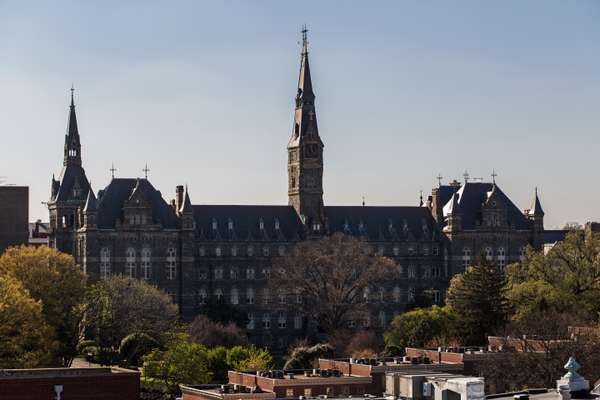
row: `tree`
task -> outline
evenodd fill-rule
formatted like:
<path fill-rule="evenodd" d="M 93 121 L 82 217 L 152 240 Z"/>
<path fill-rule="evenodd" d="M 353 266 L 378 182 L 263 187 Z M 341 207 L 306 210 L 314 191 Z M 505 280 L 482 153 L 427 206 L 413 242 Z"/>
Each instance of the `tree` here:
<path fill-rule="evenodd" d="M 212 378 L 212 374 L 209 368 L 209 358 L 207 349 L 203 346 L 196 343 L 189 342 L 186 335 L 182 334 L 178 334 L 169 341 L 166 350 L 155 349 L 147 355 L 143 357 L 143 378 L 146 380 L 152 380 L 157 381 L 164 385 L 170 393 L 176 394 L 179 393 L 179 384 L 205 384 L 211 382 Z"/>
<path fill-rule="evenodd" d="M 508 296 L 514 309 L 513 320 L 521 320 L 526 318 L 537 319 L 543 314 L 568 313 L 575 315 L 590 322 L 595 321 L 600 311 L 600 236 L 596 233 L 587 235 L 580 231 L 569 232 L 564 241 L 556 244 L 546 255 L 542 251 L 529 253 L 524 263 L 508 266 L 508 281 L 509 287 Z"/>
<path fill-rule="evenodd" d="M 79 325 L 81 318 L 79 306 L 84 297 L 86 285 L 86 276 L 75 263 L 72 257 L 45 246 L 37 247 L 20 246 L 7 249 L 0 258 L 0 275 L 11 274 L 22 284 L 32 298 L 40 302 L 44 319 L 53 332 L 49 333 L 57 342 L 54 364 L 69 366 L 77 353 L 76 348 L 79 338 Z"/>
<path fill-rule="evenodd" d="M 387 348 L 424 347 L 434 341 L 440 344 L 447 344 L 454 339 L 455 333 L 456 315 L 447 307 L 440 307 L 435 305 L 425 309 L 416 309 L 402 314 L 396 317 L 391 323 L 388 329 L 384 334 L 385 343 Z"/>
<path fill-rule="evenodd" d="M 456 314 L 458 320 L 457 329 L 464 340 L 465 344 L 480 345 L 486 342 L 487 336 L 494 333 L 498 329 L 504 326 L 507 320 L 509 312 L 508 303 L 506 296 L 506 279 L 503 271 L 490 261 L 480 256 L 475 262 L 473 266 L 467 268 L 465 272 L 454 276 L 451 281 L 447 294 L 447 304 L 452 312 Z"/>
<path fill-rule="evenodd" d="M 238 371 L 255 371 L 272 369 L 274 364 L 272 356 L 266 349 L 262 349 L 251 346 L 235 346 L 227 351 L 227 363 L 231 369 Z"/>
<path fill-rule="evenodd" d="M 189 328 L 190 339 L 195 342 L 210 348 L 218 346 L 223 346 L 229 348 L 241 345 L 246 345 L 248 342 L 245 332 L 234 323 L 230 322 L 226 325 L 211 320 L 204 315 L 198 315 L 191 324 Z"/>
<path fill-rule="evenodd" d="M 28 292 L 14 276 L 6 274 L 0 276 L 0 368 L 31 368 L 51 365 L 53 357 L 52 351 L 55 344 L 52 340 L 53 332 L 44 319 L 42 312 L 41 302 L 31 298 Z"/>
<path fill-rule="evenodd" d="M 269 282 L 270 290 L 278 296 L 283 295 L 290 299 L 300 298 L 302 302 L 293 301 L 294 310 L 299 310 L 310 320 L 317 321 L 319 327 L 323 332 L 330 334 L 347 325 L 348 319 L 354 315 L 368 312 L 368 305 L 365 301 L 364 294 L 366 289 L 375 282 L 382 281 L 394 271 L 395 264 L 392 260 L 372 254 L 372 250 L 366 242 L 338 233 L 316 241 L 308 241 L 297 244 L 289 254 L 276 260 L 274 264 Z"/>
<path fill-rule="evenodd" d="M 334 349 L 331 345 L 324 343 L 320 344 L 317 344 L 311 347 L 304 345 L 297 346 L 291 350 L 290 355 L 284 366 L 284 369 L 309 369 L 318 367 L 318 359 L 330 357 L 333 353 Z"/>
<path fill-rule="evenodd" d="M 209 320 L 214 321 L 226 326 L 232 323 L 243 329 L 247 325 L 248 321 L 247 313 L 244 310 L 226 303 L 220 302 L 214 296 L 210 296 L 205 303 L 200 309 L 200 313 L 208 318 Z"/>
<path fill-rule="evenodd" d="M 123 367 L 140 366 L 141 358 L 153 350 L 160 347 L 159 342 L 145 333 L 134 333 L 125 337 L 121 342 L 119 348 L 119 352 L 120 358 L 123 362 Z"/>
<path fill-rule="evenodd" d="M 84 307 L 85 314 L 84 325 L 87 331 L 93 336 L 101 351 L 110 355 L 109 360 L 113 357 L 118 356 L 118 350 L 122 340 L 130 334 L 145 334 L 159 342 L 163 334 L 172 330 L 178 319 L 178 310 L 166 293 L 140 280 L 122 276 L 111 276 L 100 280 L 93 285 L 88 292 Z"/>
<path fill-rule="evenodd" d="M 371 330 L 364 330 L 355 333 L 350 339 L 345 349 L 345 354 L 356 358 L 371 357 L 378 354 L 380 346 L 378 338 L 375 332 Z"/>

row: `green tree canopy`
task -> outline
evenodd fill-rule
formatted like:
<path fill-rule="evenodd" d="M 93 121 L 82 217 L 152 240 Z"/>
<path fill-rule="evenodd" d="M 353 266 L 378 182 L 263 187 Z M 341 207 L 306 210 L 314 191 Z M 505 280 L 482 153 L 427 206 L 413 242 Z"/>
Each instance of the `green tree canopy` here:
<path fill-rule="evenodd" d="M 114 351 L 116 353 L 123 339 L 130 334 L 145 334 L 155 340 L 160 340 L 163 334 L 172 330 L 178 319 L 178 310 L 166 293 L 143 281 L 123 276 L 112 276 L 98 281 L 89 289 L 84 306 L 85 313 L 84 324 L 87 331 L 91 333 L 96 342 L 101 349 Z"/>
<path fill-rule="evenodd" d="M 420 308 L 407 312 L 396 317 L 391 323 L 384 335 L 385 342 L 387 348 L 396 347 L 400 348 L 409 347 L 422 347 L 426 346 L 434 340 L 441 344 L 448 344 L 454 337 L 454 331 L 456 316 L 450 311 L 448 307 L 440 307 L 435 305 L 429 308 Z"/>
<path fill-rule="evenodd" d="M 451 280 L 447 295 L 447 304 L 451 311 L 455 313 L 458 319 L 457 330 L 466 345 L 480 345 L 486 343 L 487 337 L 505 325 L 509 314 L 509 306 L 506 295 L 506 278 L 504 272 L 493 263 L 480 256 L 472 266 L 467 268 L 465 272 L 454 276 Z"/>
<path fill-rule="evenodd" d="M 81 318 L 79 306 L 85 295 L 86 281 L 86 276 L 75 263 L 72 257 L 45 246 L 37 247 L 20 246 L 7 249 L 0 258 L 0 275 L 11 274 L 22 284 L 32 298 L 40 302 L 44 319 L 52 331 L 50 335 L 57 341 L 54 364 L 68 366 L 77 353 L 76 348 L 79 338 L 79 325 Z"/>
<path fill-rule="evenodd" d="M 53 334 L 52 329 L 48 326 L 43 316 L 41 302 L 31 298 L 26 288 L 13 276 L 9 274 L 0 275 L 0 368 L 28 368 L 48 366 L 52 365 L 53 356 L 52 351 L 56 344 L 52 342 Z"/>

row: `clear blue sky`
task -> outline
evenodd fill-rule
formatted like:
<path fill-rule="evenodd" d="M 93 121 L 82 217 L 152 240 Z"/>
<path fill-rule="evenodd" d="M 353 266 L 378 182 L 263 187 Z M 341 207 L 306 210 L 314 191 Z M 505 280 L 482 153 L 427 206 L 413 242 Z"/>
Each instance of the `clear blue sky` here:
<path fill-rule="evenodd" d="M 522 209 L 528 207 L 536 184 L 539 188 L 548 226 L 559 226 L 566 222 L 599 219 L 600 189 L 598 173 L 600 85 L 600 2 L 596 1 L 337 1 L 100 1 L 0 1 L 0 175 L 7 175 L 10 183 L 30 185 L 31 219 L 48 217 L 42 202 L 48 198 L 52 173 L 60 173 L 70 85 L 74 82 L 85 169 L 96 191 L 108 184 L 113 161 L 120 177 L 142 176 L 145 162 L 150 166 L 150 179 L 169 201 L 177 184 L 189 184 L 193 203 L 286 203 L 286 144 L 291 131 L 293 103 L 299 63 L 299 29 L 304 22 L 310 26 L 311 62 L 321 134 L 325 145 L 325 204 L 359 204 L 364 194 L 369 205 L 416 205 L 419 191 L 431 192 L 437 174 L 458 179 L 466 168 L 472 176 L 488 178 L 495 168 L 501 186 Z"/>

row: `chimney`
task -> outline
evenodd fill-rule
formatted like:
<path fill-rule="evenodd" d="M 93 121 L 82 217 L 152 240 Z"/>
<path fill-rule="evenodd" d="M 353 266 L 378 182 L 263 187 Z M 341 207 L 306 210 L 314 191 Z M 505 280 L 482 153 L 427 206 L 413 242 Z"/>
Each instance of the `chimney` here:
<path fill-rule="evenodd" d="M 183 185 L 179 185 L 177 186 L 176 187 L 176 196 L 175 201 L 176 211 L 179 215 L 179 209 L 180 211 L 182 204 L 183 206 L 184 192 L 184 187 Z"/>

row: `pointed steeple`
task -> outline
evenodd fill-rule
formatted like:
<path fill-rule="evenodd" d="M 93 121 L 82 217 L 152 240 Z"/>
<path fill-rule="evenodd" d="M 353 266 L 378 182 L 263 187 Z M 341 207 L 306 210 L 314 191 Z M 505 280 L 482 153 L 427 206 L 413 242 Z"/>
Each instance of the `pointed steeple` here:
<path fill-rule="evenodd" d="M 545 214 L 542 208 L 540 200 L 539 201 L 538 190 L 536 186 L 532 206 L 529 212 L 530 216 L 539 216 L 543 217 Z"/>
<path fill-rule="evenodd" d="M 72 86 L 71 91 L 71 100 L 70 109 L 67 128 L 67 132 L 65 137 L 64 156 L 64 165 L 81 165 L 81 148 L 76 115 L 74 101 L 74 89 Z"/>
<path fill-rule="evenodd" d="M 84 211 L 84 213 L 96 212 L 97 210 L 97 202 L 96 198 L 92 189 L 90 188 L 83 211 Z"/>
<path fill-rule="evenodd" d="M 182 214 L 192 214 L 193 212 L 192 205 L 190 199 L 187 185 L 186 184 L 185 191 L 184 200 L 182 205 L 179 211 L 181 215 Z"/>
<path fill-rule="evenodd" d="M 298 106 L 300 102 L 308 101 L 312 102 L 315 96 L 313 90 L 309 63 L 308 52 L 307 28 L 304 25 L 302 32 L 302 44 L 301 61 L 299 78 L 298 83 L 298 91 L 296 101 Z"/>

